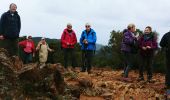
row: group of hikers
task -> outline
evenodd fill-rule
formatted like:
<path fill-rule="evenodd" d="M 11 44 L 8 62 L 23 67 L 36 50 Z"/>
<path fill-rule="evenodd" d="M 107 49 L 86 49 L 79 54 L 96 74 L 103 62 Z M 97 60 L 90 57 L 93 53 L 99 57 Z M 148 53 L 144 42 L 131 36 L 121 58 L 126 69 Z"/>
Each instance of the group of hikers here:
<path fill-rule="evenodd" d="M 32 58 L 35 56 L 35 52 L 39 50 L 39 61 L 43 68 L 47 60 L 49 50 L 51 52 L 55 51 L 54 50 L 49 48 L 49 46 L 44 37 L 41 38 L 41 39 L 36 48 L 31 36 L 28 36 L 27 39 L 22 41 L 18 43 L 18 40 L 21 27 L 21 22 L 20 17 L 17 12 L 16 9 L 17 9 L 17 5 L 13 3 L 11 5 L 10 3 L 9 11 L 5 12 L 1 17 L 0 22 L 0 46 L 3 48 L 7 49 L 11 56 L 16 55 L 17 55 L 17 50 L 18 46 L 22 47 L 24 52 L 25 57 L 24 58 L 24 63 L 28 63 L 32 62 Z M 124 58 L 124 62 L 125 64 L 123 76 L 124 78 L 128 78 L 129 71 L 130 69 L 133 65 L 132 60 L 133 60 L 132 56 L 133 56 L 136 48 L 138 48 L 140 53 L 140 61 L 141 63 L 139 69 L 139 76 L 138 81 L 143 81 L 144 79 L 143 73 L 144 71 L 144 67 L 146 67 L 147 71 L 147 80 L 149 83 L 152 79 L 152 67 L 153 59 L 155 52 L 158 47 L 157 37 L 155 35 L 152 31 L 152 28 L 149 26 L 145 27 L 144 34 L 140 36 L 134 34 L 136 30 L 136 28 L 134 24 L 128 24 L 127 29 L 123 31 L 123 37 L 121 45 L 121 50 L 123 54 Z M 91 73 L 92 64 L 92 59 L 94 54 L 95 46 L 97 38 L 96 37 L 96 32 L 92 29 L 90 24 L 86 22 L 85 26 L 85 30 L 81 33 L 81 36 L 79 42 L 81 46 L 82 54 L 82 66 L 81 71 L 83 72 L 88 71 L 86 72 Z M 75 31 L 72 28 L 72 24 L 68 23 L 66 28 L 63 32 L 61 38 L 61 45 L 64 55 L 64 65 L 65 71 L 68 71 L 68 55 L 72 56 L 70 57 L 72 62 L 72 69 L 74 70 L 77 65 L 76 64 L 75 53 L 74 48 L 77 43 L 77 39 Z M 169 32 L 165 34 L 161 40 L 160 45 L 163 48 L 165 48 L 166 54 L 166 81 L 165 79 L 166 86 L 170 88 L 170 32 Z"/>

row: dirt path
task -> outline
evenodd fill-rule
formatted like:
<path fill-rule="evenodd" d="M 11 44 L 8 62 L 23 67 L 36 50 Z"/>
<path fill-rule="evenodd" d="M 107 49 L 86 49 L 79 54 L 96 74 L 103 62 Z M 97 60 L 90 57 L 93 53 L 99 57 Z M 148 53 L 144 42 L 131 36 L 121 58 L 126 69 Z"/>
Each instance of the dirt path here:
<path fill-rule="evenodd" d="M 153 81 L 150 83 L 149 83 L 145 81 L 139 82 L 137 81 L 138 75 L 139 74 L 135 71 L 131 71 L 129 77 L 129 79 L 126 79 L 122 78 L 122 71 L 115 71 L 107 69 L 93 69 L 91 74 L 79 72 L 79 70 L 78 69 L 76 73 L 73 72 L 69 75 L 65 77 L 65 81 L 68 86 L 73 86 L 79 87 L 80 91 L 80 100 L 157 100 L 155 99 L 160 100 L 164 99 L 164 91 L 165 93 L 164 86 L 164 75 L 158 73 L 153 75 Z M 146 80 L 146 75 L 145 78 Z"/>

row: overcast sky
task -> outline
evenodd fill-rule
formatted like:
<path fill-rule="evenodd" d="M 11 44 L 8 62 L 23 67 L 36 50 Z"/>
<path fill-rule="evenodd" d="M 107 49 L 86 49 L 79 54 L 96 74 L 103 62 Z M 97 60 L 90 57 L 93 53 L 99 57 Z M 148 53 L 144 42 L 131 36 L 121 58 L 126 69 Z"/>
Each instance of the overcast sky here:
<path fill-rule="evenodd" d="M 103 44 L 107 44 L 110 37 L 110 33 L 113 29 L 117 31 L 118 30 L 123 30 L 130 23 L 136 24 L 136 27 L 143 30 L 147 26 L 149 25 L 153 27 L 153 29 L 160 33 L 160 39 L 162 35 L 170 30 L 170 0 L 0 0 L 0 15 L 5 12 L 9 9 L 9 3 L 16 3 L 18 7 L 17 11 L 20 14 L 22 23 L 21 36 L 26 35 L 38 36 L 42 37 L 55 38 L 59 39 L 60 38 L 64 28 L 65 28 L 67 23 L 72 23 L 74 29 L 77 35 L 78 40 L 79 40 L 82 30 L 84 30 L 84 26 L 86 22 L 91 23 L 92 27 L 97 33 L 97 43 Z"/>

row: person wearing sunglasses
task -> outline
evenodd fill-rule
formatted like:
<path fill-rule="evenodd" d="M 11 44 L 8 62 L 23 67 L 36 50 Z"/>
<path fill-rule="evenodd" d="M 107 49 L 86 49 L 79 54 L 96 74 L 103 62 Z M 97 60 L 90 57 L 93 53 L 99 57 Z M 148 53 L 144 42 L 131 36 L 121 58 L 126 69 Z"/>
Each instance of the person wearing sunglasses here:
<path fill-rule="evenodd" d="M 81 72 L 83 72 L 88 71 L 86 72 L 91 73 L 91 68 L 92 64 L 91 66 L 93 56 L 94 54 L 95 48 L 96 50 L 96 44 L 95 46 L 97 38 L 96 36 L 96 32 L 92 29 L 90 24 L 88 23 L 85 24 L 85 29 L 82 33 L 80 38 L 80 42 L 82 53 L 82 67 Z"/>

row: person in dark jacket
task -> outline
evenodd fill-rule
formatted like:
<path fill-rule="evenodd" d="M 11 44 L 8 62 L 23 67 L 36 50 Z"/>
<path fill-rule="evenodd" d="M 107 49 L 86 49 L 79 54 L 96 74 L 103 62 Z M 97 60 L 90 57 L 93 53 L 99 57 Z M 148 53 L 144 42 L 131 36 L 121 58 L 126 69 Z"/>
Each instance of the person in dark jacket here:
<path fill-rule="evenodd" d="M 65 29 L 64 30 L 61 37 L 61 43 L 64 53 L 64 66 L 67 72 L 68 70 L 67 66 L 68 68 L 68 55 L 70 54 L 71 55 L 71 59 L 70 59 L 72 62 L 72 68 L 73 72 L 76 66 L 76 62 L 77 63 L 75 58 L 74 47 L 75 46 L 77 42 L 77 38 L 75 33 L 73 29 L 72 30 L 72 26 L 69 22 L 67 25 L 67 28 Z"/>
<path fill-rule="evenodd" d="M 8 11 L 3 14 L 2 15 L 0 21 L 0 46 L 3 48 L 7 49 L 9 53 L 11 56 L 16 55 L 17 55 L 18 51 L 18 46 L 17 44 L 18 40 L 21 27 L 21 23 L 20 16 L 19 17 L 17 10 L 16 12 L 17 7 L 16 4 L 12 3 L 11 5 L 10 3 L 9 11 Z"/>
<path fill-rule="evenodd" d="M 166 53 L 166 70 L 165 83 L 168 89 L 170 89 L 170 32 L 169 32 L 165 34 L 164 35 L 161 40 L 160 42 L 160 46 L 164 49 L 165 49 Z"/>
<path fill-rule="evenodd" d="M 123 76 L 124 78 L 128 78 L 128 74 L 130 69 L 132 66 L 132 58 L 133 54 L 132 49 L 133 49 L 134 41 L 138 40 L 137 39 L 135 35 L 134 34 L 135 30 L 136 31 L 135 25 L 133 24 L 129 24 L 126 31 L 125 29 L 124 32 L 123 37 L 121 45 L 121 50 L 123 54 L 124 58 L 124 62 L 125 64 Z"/>
<path fill-rule="evenodd" d="M 91 67 L 92 59 L 94 52 L 96 48 L 95 46 L 97 38 L 96 37 L 96 32 L 92 29 L 90 24 L 88 22 L 85 26 L 86 28 L 82 33 L 80 38 L 80 42 L 82 53 L 82 68 L 81 72 L 85 72 L 87 70 L 88 73 L 92 72 L 91 71 Z"/>
<path fill-rule="evenodd" d="M 139 73 L 139 77 L 138 81 L 142 81 L 144 80 L 143 73 L 143 68 L 145 67 L 147 70 L 147 82 L 150 82 L 152 78 L 152 66 L 154 54 L 154 52 L 158 46 L 157 45 L 157 39 L 154 34 L 153 32 L 152 34 L 152 28 L 149 26 L 148 25 L 145 29 L 144 34 L 139 38 L 139 42 L 137 43 L 139 43 L 140 53 L 140 59 L 141 57 L 140 61 L 141 65 L 140 63 Z"/>

